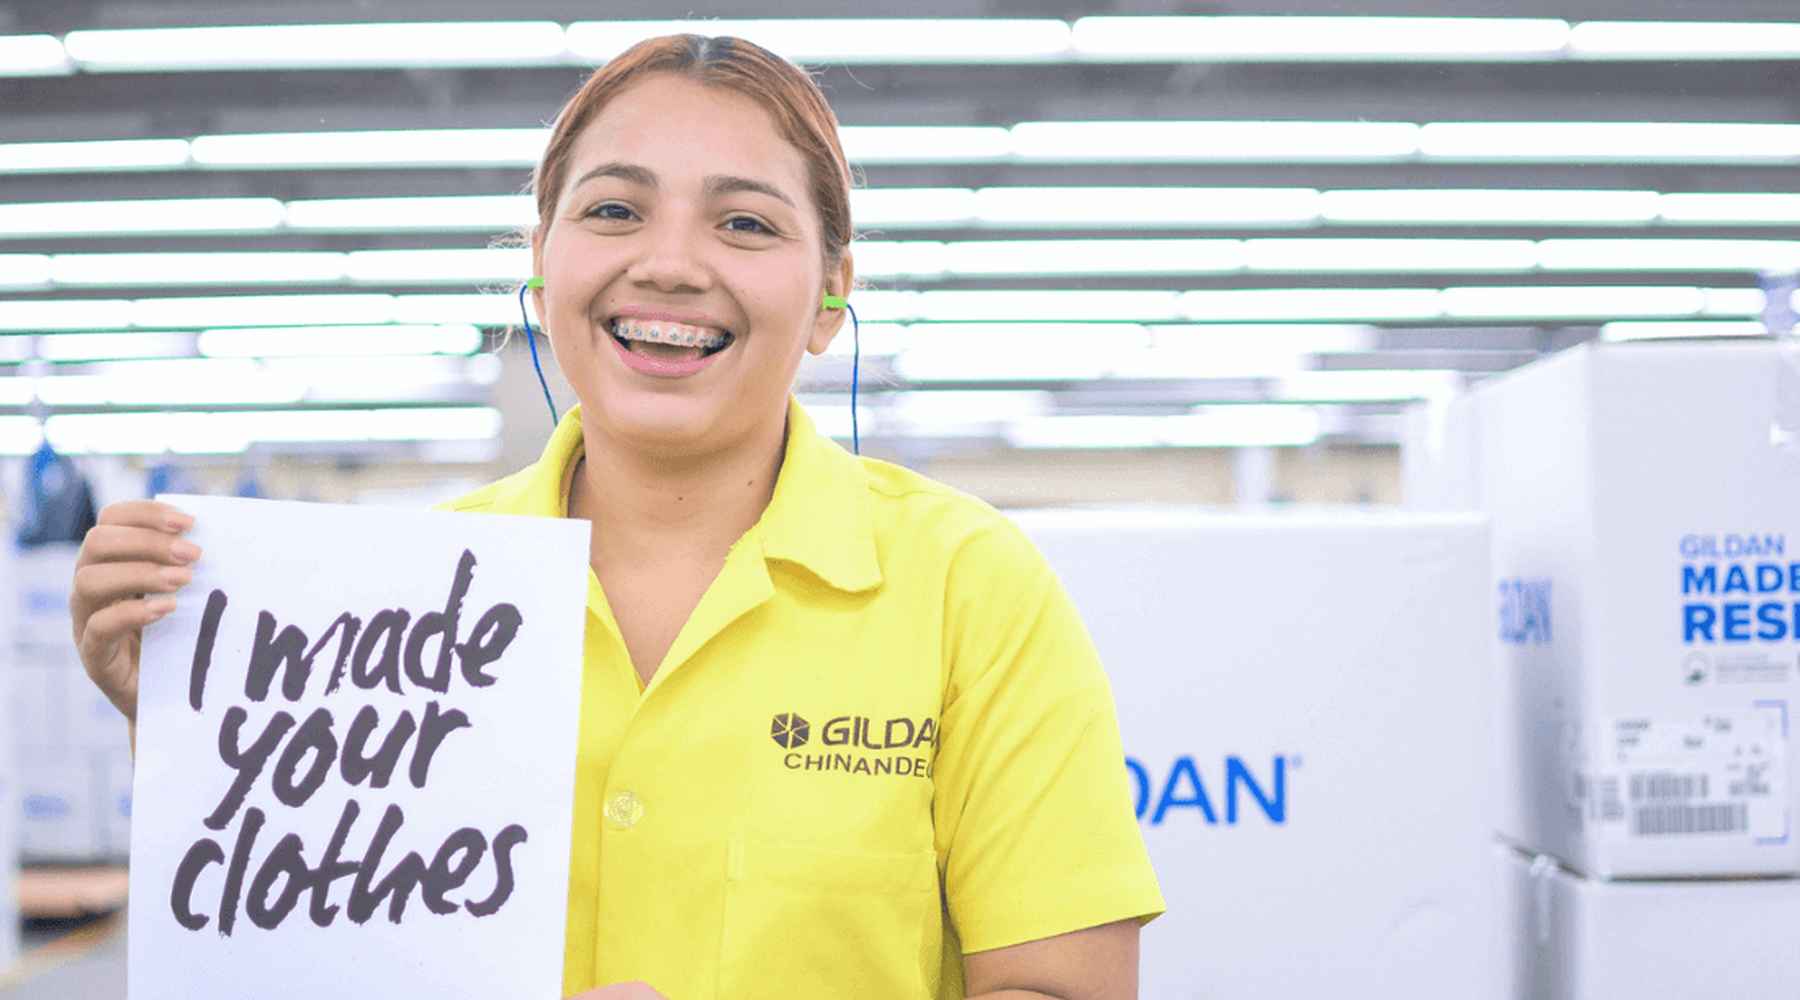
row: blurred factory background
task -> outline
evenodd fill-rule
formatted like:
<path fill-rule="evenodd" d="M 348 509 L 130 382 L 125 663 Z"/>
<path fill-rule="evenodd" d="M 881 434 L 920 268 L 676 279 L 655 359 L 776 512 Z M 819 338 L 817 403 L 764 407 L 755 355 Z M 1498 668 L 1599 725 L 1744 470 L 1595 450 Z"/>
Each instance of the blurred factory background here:
<path fill-rule="evenodd" d="M 1706 24 L 1674 0 L 1363 4 L 1347 19 L 1340 4 L 932 4 L 861 8 L 853 20 L 822 4 L 714 8 L 720 19 L 663 20 L 666 5 L 535 1 L 500 8 L 465 1 L 69 2 L 0 5 L 0 452 L 5 490 L 18 491 L 18 463 L 46 441 L 90 474 L 103 501 L 144 493 L 147 470 L 200 490 L 407 504 L 451 494 L 535 458 L 548 427 L 521 338 L 496 346 L 519 315 L 507 288 L 527 275 L 526 257 L 505 242 L 533 217 L 524 188 L 555 111 L 590 69 L 640 37 L 676 30 L 743 34 L 817 69 L 865 185 L 856 193 L 864 447 L 1007 506 L 1110 500 L 1391 502 L 1398 498 L 1400 411 L 1584 340 L 1759 333 L 1771 301 L 1787 308 L 1800 224 L 1800 32 L 1789 0 L 1709 4 Z M 803 370 L 799 393 L 822 425 L 848 440 L 851 337 Z"/>

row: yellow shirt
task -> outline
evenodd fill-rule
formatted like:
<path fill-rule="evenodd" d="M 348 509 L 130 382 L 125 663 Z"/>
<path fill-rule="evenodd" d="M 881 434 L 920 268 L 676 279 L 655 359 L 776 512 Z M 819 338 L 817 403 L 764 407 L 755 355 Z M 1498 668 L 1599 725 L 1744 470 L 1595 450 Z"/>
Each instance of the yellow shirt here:
<path fill-rule="evenodd" d="M 606 598 L 590 570 L 564 975 L 565 994 L 640 978 L 675 1000 L 706 998 L 961 998 L 964 955 L 1128 918 L 1150 919 L 1164 907 L 1135 819 L 1111 691 L 1082 622 L 1044 559 L 1011 522 L 983 503 L 893 464 L 852 456 L 818 432 L 798 402 L 790 401 L 785 458 L 764 516 L 735 545 L 648 685 L 642 691 Z M 571 409 L 534 465 L 450 504 L 453 510 L 566 516 L 565 475 L 582 448 L 579 413 Z"/>

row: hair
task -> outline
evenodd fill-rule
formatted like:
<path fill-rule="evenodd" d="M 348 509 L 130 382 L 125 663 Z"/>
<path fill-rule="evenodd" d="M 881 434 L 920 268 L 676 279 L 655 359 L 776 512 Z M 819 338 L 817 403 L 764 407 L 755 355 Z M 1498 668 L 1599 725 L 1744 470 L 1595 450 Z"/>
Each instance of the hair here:
<path fill-rule="evenodd" d="M 827 276 L 835 269 L 854 237 L 848 202 L 852 176 L 839 139 L 837 118 L 813 78 L 789 61 L 753 43 L 730 36 L 708 37 L 692 33 L 651 38 L 636 44 L 595 71 L 563 107 L 553 126 L 551 137 L 532 179 L 540 233 L 549 227 L 567 175 L 571 150 L 582 131 L 618 93 L 649 73 L 671 73 L 747 96 L 770 113 L 781 136 L 800 152 L 806 162 L 812 198 L 821 218 L 823 253 Z"/>

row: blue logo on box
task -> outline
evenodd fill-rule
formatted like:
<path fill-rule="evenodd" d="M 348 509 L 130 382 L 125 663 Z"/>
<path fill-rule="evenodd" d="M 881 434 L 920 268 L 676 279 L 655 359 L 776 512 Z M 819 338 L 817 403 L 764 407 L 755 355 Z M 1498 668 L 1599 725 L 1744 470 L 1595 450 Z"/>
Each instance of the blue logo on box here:
<path fill-rule="evenodd" d="M 1207 782 L 1193 756 L 1177 756 L 1166 770 L 1153 772 L 1137 759 L 1127 757 L 1125 762 L 1135 787 L 1134 808 L 1138 820 L 1159 827 L 1177 810 L 1193 810 L 1199 820 L 1209 826 L 1235 826 L 1260 814 L 1264 821 L 1278 826 L 1288 823 L 1287 776 L 1292 755 L 1275 754 L 1264 777 L 1259 779 L 1249 763 L 1239 756 L 1229 755 L 1222 760 L 1222 777 Z"/>

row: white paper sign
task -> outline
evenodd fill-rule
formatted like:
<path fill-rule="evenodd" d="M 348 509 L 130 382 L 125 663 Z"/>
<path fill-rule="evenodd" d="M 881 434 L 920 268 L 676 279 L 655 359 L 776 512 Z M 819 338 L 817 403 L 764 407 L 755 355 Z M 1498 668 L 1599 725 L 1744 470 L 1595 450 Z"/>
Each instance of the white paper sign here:
<path fill-rule="evenodd" d="M 146 630 L 142 657 L 130 870 L 129 993 L 132 1000 L 316 1000 L 327 997 L 414 997 L 551 1000 L 560 994 L 585 610 L 588 523 L 583 521 L 197 497 L 162 497 L 196 518 L 189 538 L 205 552 L 174 613 Z"/>

